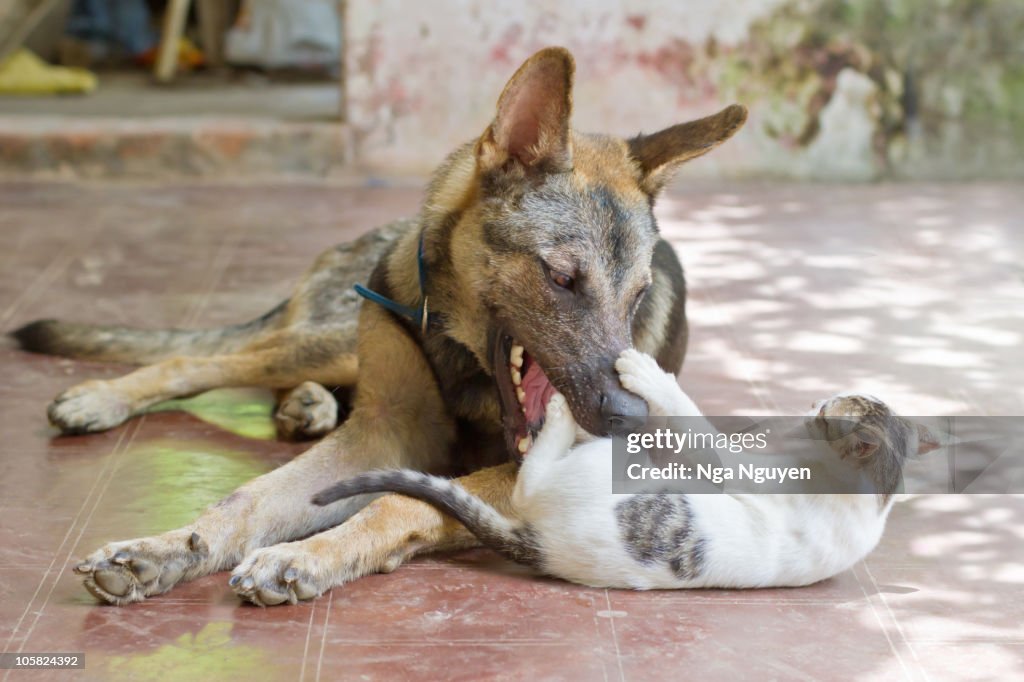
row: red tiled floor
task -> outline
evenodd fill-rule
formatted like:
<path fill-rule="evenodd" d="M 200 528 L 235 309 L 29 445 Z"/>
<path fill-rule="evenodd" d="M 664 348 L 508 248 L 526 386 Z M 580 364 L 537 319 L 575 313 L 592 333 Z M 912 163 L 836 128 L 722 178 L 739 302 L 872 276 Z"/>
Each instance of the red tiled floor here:
<path fill-rule="evenodd" d="M 76 559 L 105 541 L 152 533 L 178 525 L 230 489 L 302 451 L 270 439 L 270 395 L 252 390 L 221 391 L 189 401 L 186 412 L 159 411 L 102 435 L 57 439 L 45 420 L 45 404 L 61 389 L 87 378 L 114 376 L 124 368 L 33 356 L 0 346 L 0 642 L 4 651 L 86 651 L 86 671 L 38 674 L 33 679 L 594 679 L 1007 679 L 1024 676 L 1024 642 L 1019 625 L 1024 603 L 1024 496 L 929 496 L 898 504 L 878 551 L 853 570 L 807 589 L 755 591 L 609 592 L 538 579 L 483 550 L 419 560 L 406 568 L 340 588 L 311 604 L 263 610 L 238 605 L 221 574 L 202 579 L 142 604 L 122 609 L 96 606 L 68 569 Z M 863 389 L 881 395 L 906 414 L 1021 414 L 1024 410 L 1024 282 L 1019 224 L 1024 198 L 1009 186 L 698 186 L 676 190 L 659 207 L 660 222 L 684 260 L 691 288 L 691 344 L 682 382 L 709 414 L 791 413 L 838 389 Z M 321 249 L 416 209 L 419 190 L 349 189 L 320 185 L 24 184 L 0 186 L 0 330 L 46 315 L 154 326 L 209 325 L 246 319 L 273 306 Z"/>

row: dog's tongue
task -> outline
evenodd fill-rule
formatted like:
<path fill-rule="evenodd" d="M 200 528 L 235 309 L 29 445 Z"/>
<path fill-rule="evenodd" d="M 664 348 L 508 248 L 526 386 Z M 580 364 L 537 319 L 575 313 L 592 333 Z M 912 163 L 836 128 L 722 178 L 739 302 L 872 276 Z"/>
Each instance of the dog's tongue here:
<path fill-rule="evenodd" d="M 538 363 L 532 361 L 522 379 L 521 386 L 525 393 L 524 407 L 527 424 L 536 424 L 542 419 L 548 401 L 555 392 L 555 388 L 549 381 Z"/>

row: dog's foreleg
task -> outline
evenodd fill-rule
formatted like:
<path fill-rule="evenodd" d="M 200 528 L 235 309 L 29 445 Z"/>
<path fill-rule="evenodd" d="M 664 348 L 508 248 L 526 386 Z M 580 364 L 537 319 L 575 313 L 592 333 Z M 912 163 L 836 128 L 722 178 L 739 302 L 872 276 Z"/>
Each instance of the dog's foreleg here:
<path fill-rule="evenodd" d="M 356 380 L 358 363 L 354 353 L 340 353 L 325 361 L 313 362 L 302 350 L 302 340 L 282 335 L 278 344 L 256 350 L 218 356 L 174 358 L 141 368 L 117 379 L 88 381 L 73 387 L 59 395 L 48 408 L 49 420 L 65 433 L 80 433 L 101 431 L 114 427 L 151 406 L 169 399 L 188 396 L 223 386 L 256 386 L 272 388 L 293 388 L 307 379 L 340 386 L 351 385 Z"/>
<path fill-rule="evenodd" d="M 234 571 L 231 581 L 235 591 L 243 598 L 263 606 L 312 598 L 331 588 L 372 573 L 390 572 L 415 555 L 428 552 L 472 547 L 480 544 L 461 524 L 424 502 L 398 495 L 387 495 L 374 500 L 342 525 L 304 540 L 263 548 L 248 555 Z M 458 484 L 505 514 L 512 514 L 510 500 L 516 477 L 515 465 L 511 463 L 478 471 L 456 480 Z"/>
<path fill-rule="evenodd" d="M 291 462 L 250 482 L 212 506 L 188 526 L 155 536 L 110 543 L 94 552 L 75 568 L 92 594 L 109 603 L 126 604 L 169 590 L 177 583 L 235 566 L 247 552 L 257 547 L 309 534 L 340 522 L 358 507 L 358 502 L 322 513 L 306 500 L 327 483 L 355 472 L 359 465 L 339 458 L 339 453 L 345 446 L 336 432 Z"/>
<path fill-rule="evenodd" d="M 455 425 L 448 416 L 430 368 L 412 339 L 383 311 L 373 308 L 360 314 L 360 356 L 372 381 L 361 382 L 351 416 L 339 429 L 291 462 L 254 480 L 204 512 L 192 525 L 154 537 L 111 543 L 90 555 L 76 570 L 83 575 L 86 589 L 107 602 L 124 604 L 167 591 L 177 583 L 236 565 L 245 555 L 256 549 L 311 534 L 341 522 L 369 501 L 364 497 L 323 508 L 311 503 L 312 495 L 335 481 L 374 468 L 410 467 L 425 471 L 444 470 L 455 435 Z M 264 604 L 274 599 L 266 591 Z M 244 589 L 247 583 L 241 582 L 235 589 Z M 276 596 L 285 601 L 287 593 Z"/>

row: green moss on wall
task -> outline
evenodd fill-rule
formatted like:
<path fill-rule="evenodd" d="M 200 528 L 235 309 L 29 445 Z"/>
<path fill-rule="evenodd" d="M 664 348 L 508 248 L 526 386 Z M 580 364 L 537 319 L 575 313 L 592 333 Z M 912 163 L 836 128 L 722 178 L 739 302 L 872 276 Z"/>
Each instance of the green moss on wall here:
<path fill-rule="evenodd" d="M 874 151 L 883 172 L 902 162 L 910 137 L 921 136 L 910 142 L 926 150 L 940 146 L 948 136 L 974 146 L 987 143 L 995 154 L 1008 141 L 1024 149 L 1024 3 L 1019 0 L 790 0 L 752 26 L 747 41 L 723 51 L 718 73 L 720 87 L 735 98 L 760 107 L 765 134 L 785 145 L 804 148 L 814 142 L 819 130 L 819 117 L 835 92 L 837 76 L 844 69 L 851 68 L 869 77 L 876 88 Z"/>

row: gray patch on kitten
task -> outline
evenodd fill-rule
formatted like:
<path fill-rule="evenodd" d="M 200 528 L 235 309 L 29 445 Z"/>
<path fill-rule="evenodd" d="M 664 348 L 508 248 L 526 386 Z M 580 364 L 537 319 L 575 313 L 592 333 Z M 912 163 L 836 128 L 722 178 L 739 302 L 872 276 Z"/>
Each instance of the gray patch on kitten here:
<path fill-rule="evenodd" d="M 673 572 L 681 579 L 687 580 L 696 578 L 703 571 L 705 544 L 704 539 L 697 536 L 692 524 L 692 512 L 687 498 L 682 495 L 658 494 L 654 495 L 635 495 L 616 505 L 615 512 L 622 540 L 632 558 L 639 563 L 647 565 L 657 562 L 667 563 Z"/>

